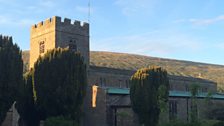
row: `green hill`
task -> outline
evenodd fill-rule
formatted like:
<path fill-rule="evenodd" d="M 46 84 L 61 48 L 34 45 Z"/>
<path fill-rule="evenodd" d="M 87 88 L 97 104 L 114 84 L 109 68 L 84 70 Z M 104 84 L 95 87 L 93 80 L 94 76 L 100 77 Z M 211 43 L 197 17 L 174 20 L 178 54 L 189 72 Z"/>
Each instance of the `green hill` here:
<path fill-rule="evenodd" d="M 156 65 L 160 66 L 164 68 L 172 75 L 177 75 L 186 76 L 197 77 L 211 80 L 217 82 L 219 87 L 224 87 L 224 66 L 222 65 L 218 65 L 202 63 L 187 61 L 169 59 L 159 58 L 146 56 L 130 54 L 121 53 L 107 52 L 91 51 L 90 54 L 90 64 L 93 66 L 97 66 L 104 67 L 121 69 L 132 70 L 136 70 L 140 68 L 149 66 L 150 65 Z M 24 64 L 27 66 L 29 61 L 29 51 L 25 51 L 24 50 L 23 55 Z"/>

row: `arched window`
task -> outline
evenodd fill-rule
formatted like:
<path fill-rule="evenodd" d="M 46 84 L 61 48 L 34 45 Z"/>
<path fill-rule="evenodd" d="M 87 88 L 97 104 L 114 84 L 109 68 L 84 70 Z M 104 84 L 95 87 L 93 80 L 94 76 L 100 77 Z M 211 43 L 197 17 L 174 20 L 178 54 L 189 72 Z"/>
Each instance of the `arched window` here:
<path fill-rule="evenodd" d="M 104 78 L 103 81 L 103 86 L 106 87 L 106 78 Z"/>
<path fill-rule="evenodd" d="M 45 45 L 44 41 L 40 41 L 42 42 L 39 42 L 39 54 L 41 54 L 45 52 Z"/>
<path fill-rule="evenodd" d="M 176 119 L 177 117 L 177 101 L 173 100 L 169 101 L 169 119 L 172 120 Z"/>
<path fill-rule="evenodd" d="M 104 78 L 100 77 L 100 87 L 103 87 L 103 79 Z"/>
<path fill-rule="evenodd" d="M 127 80 L 125 81 L 126 85 L 126 88 L 130 88 L 130 85 L 129 80 Z"/>
<path fill-rule="evenodd" d="M 101 77 L 100 78 L 100 86 L 102 87 L 106 87 L 106 79 Z"/>
<path fill-rule="evenodd" d="M 77 50 L 76 40 L 72 39 L 69 41 L 69 49 L 72 51 L 76 52 Z"/>
<path fill-rule="evenodd" d="M 122 88 L 122 80 L 118 80 L 119 82 L 119 88 Z"/>

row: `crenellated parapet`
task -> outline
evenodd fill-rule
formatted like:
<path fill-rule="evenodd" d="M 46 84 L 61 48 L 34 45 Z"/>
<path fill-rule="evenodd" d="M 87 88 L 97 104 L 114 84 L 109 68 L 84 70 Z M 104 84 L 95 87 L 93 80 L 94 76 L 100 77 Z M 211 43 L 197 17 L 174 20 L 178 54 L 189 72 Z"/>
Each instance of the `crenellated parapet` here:
<path fill-rule="evenodd" d="M 42 21 L 36 24 L 31 27 L 30 42 L 31 51 L 30 52 L 30 67 L 31 69 L 38 58 L 38 57 L 43 55 L 49 50 L 60 47 L 61 48 L 71 48 L 72 50 L 79 51 L 84 58 L 86 64 L 89 64 L 89 24 L 84 22 L 77 21 L 73 21 L 70 19 L 66 18 L 62 19 L 61 17 L 55 16 L 51 18 L 49 18 L 44 21 Z"/>
<path fill-rule="evenodd" d="M 88 32 L 89 28 L 89 24 L 85 22 L 76 21 L 75 19 L 75 21 L 71 21 L 71 19 L 65 18 L 62 20 L 62 18 L 57 16 L 55 16 L 53 17 L 48 19 L 44 21 L 39 22 L 38 24 L 34 24 L 31 29 L 31 30 L 35 30 L 39 29 L 48 28 L 52 26 L 61 27 L 59 26 L 71 28 L 74 29 L 87 30 Z"/>

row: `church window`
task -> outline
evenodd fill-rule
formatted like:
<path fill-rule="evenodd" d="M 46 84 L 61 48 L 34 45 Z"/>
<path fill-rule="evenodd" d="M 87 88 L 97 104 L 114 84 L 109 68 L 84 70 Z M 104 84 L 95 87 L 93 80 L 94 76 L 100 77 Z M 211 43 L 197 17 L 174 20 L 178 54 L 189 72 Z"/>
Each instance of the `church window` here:
<path fill-rule="evenodd" d="M 103 86 L 106 87 L 106 79 L 104 77 L 103 82 Z"/>
<path fill-rule="evenodd" d="M 187 85 L 185 85 L 185 88 L 188 93 L 189 91 L 189 86 Z"/>
<path fill-rule="evenodd" d="M 122 80 L 119 80 L 119 88 L 123 87 L 122 86 Z"/>
<path fill-rule="evenodd" d="M 45 52 L 45 45 L 44 41 L 41 41 L 39 44 L 39 53 L 41 54 Z"/>
<path fill-rule="evenodd" d="M 76 40 L 70 40 L 69 43 L 69 49 L 72 51 L 76 52 L 77 50 Z"/>
<path fill-rule="evenodd" d="M 169 119 L 172 120 L 176 119 L 177 115 L 177 101 L 171 100 L 173 101 L 169 101 Z"/>
<path fill-rule="evenodd" d="M 124 81 L 126 82 L 126 88 L 129 88 L 130 87 L 129 80 Z"/>
<path fill-rule="evenodd" d="M 173 85 L 171 84 L 169 84 L 169 90 L 172 90 L 170 91 L 174 90 L 173 87 Z"/>
<path fill-rule="evenodd" d="M 104 86 L 103 85 L 103 79 L 104 78 L 100 77 L 100 87 Z"/>
<path fill-rule="evenodd" d="M 208 88 L 204 87 L 206 88 L 202 88 L 202 92 L 208 92 Z"/>
<path fill-rule="evenodd" d="M 105 87 L 106 85 L 106 79 L 101 77 L 100 78 L 100 85 L 101 87 Z"/>

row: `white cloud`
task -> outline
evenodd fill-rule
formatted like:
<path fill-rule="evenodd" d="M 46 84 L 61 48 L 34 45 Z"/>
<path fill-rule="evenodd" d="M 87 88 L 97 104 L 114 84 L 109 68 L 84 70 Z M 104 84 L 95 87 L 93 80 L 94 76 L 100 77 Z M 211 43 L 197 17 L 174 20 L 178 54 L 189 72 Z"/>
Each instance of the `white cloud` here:
<path fill-rule="evenodd" d="M 6 4 L 11 3 L 15 2 L 15 0 L 0 0 L 0 3 L 8 3 Z"/>
<path fill-rule="evenodd" d="M 24 18 L 20 19 L 16 19 L 8 16 L 5 16 L 1 15 L 0 18 L 0 26 L 6 26 L 4 25 L 13 26 L 22 26 L 20 27 L 26 26 L 30 26 L 36 22 L 35 20 Z"/>
<path fill-rule="evenodd" d="M 127 16 L 130 16 L 142 14 L 144 11 L 144 14 L 150 12 L 148 11 L 152 11 L 155 6 L 156 2 L 157 1 L 147 0 L 116 0 L 115 3 L 115 5 L 119 6 L 121 9 L 123 14 Z"/>
<path fill-rule="evenodd" d="M 84 6 L 77 6 L 76 5 L 75 10 L 82 13 L 89 13 L 90 10 L 90 13 L 93 13 L 94 9 L 93 11 L 93 8 L 89 7 L 91 8 Z"/>
<path fill-rule="evenodd" d="M 140 54 L 150 55 L 161 56 L 168 55 L 176 53 L 184 53 L 188 52 L 193 53 L 201 50 L 203 47 L 199 40 L 190 36 L 183 34 L 179 32 L 173 32 L 165 31 L 159 32 L 161 31 L 156 31 L 154 32 L 142 34 L 125 36 L 121 36 L 109 38 L 94 40 L 93 40 L 92 44 L 91 49 L 95 50 L 110 51 L 114 52 L 114 51 L 118 52 L 122 52 Z"/>
<path fill-rule="evenodd" d="M 224 48 L 224 42 L 219 42 L 221 43 L 213 44 L 213 46 L 214 48 L 223 50 Z"/>
<path fill-rule="evenodd" d="M 213 18 L 207 19 L 189 19 L 190 22 L 197 25 L 207 25 L 215 23 L 220 21 L 224 21 L 224 15 L 221 15 Z"/>
<path fill-rule="evenodd" d="M 9 21 L 8 17 L 2 16 L 0 16 L 0 24 L 5 24 L 9 22 Z"/>
<path fill-rule="evenodd" d="M 174 21 L 174 23 L 181 23 L 188 22 L 194 25 L 209 25 L 222 21 L 224 21 L 224 15 L 220 15 L 218 16 L 213 18 L 201 19 L 192 18 L 190 19 L 179 19 Z"/>
<path fill-rule="evenodd" d="M 45 8 L 51 8 L 56 6 L 56 2 L 53 0 L 41 0 L 39 3 L 39 5 Z"/>

